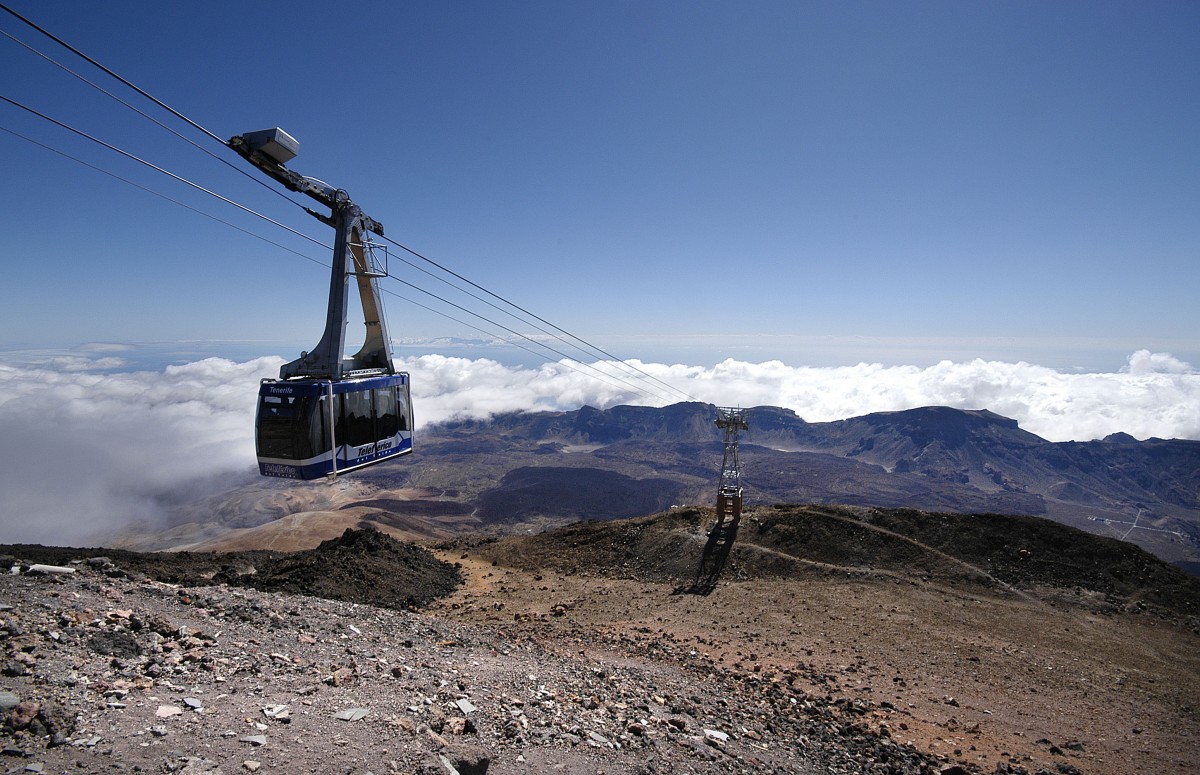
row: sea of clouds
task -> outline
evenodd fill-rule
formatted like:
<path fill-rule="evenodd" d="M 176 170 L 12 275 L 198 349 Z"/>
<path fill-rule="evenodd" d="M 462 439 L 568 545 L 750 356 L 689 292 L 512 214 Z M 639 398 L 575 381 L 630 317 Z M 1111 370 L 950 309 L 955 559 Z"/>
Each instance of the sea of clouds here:
<path fill-rule="evenodd" d="M 727 360 L 710 367 L 628 362 L 637 372 L 613 363 L 551 363 L 539 368 L 509 367 L 491 360 L 425 355 L 400 364 L 411 373 L 417 432 L 430 424 L 453 418 L 482 417 L 513 410 L 571 410 L 586 404 L 602 408 L 623 404 L 661 405 L 689 398 L 724 406 L 774 405 L 790 408 L 807 421 L 816 422 L 930 405 L 989 410 L 1017 420 L 1021 427 L 1051 441 L 1088 440 L 1123 431 L 1137 437 L 1200 439 L 1200 371 L 1171 355 L 1140 350 L 1130 356 L 1121 371 L 1109 373 L 1065 373 L 1032 364 L 989 361 L 942 362 L 926 367 L 863 364 L 841 367 L 796 367 L 777 361 L 755 363 Z M 254 472 L 253 416 L 259 380 L 277 376 L 281 358 L 260 358 L 243 362 L 212 358 L 156 370 L 128 371 L 120 349 L 95 348 L 68 355 L 0 355 L 0 543 L 33 542 L 77 545 L 125 523 L 154 519 L 168 503 Z"/>

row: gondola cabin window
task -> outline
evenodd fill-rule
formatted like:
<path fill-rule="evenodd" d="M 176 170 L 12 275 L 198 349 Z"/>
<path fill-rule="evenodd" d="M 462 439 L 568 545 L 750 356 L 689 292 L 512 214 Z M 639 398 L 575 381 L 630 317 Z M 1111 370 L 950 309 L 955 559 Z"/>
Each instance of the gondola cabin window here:
<path fill-rule="evenodd" d="M 397 404 L 396 389 L 391 387 L 373 390 L 375 401 L 375 414 L 377 426 L 376 431 L 378 437 L 382 439 L 390 438 L 402 429 L 397 411 Z"/>
<path fill-rule="evenodd" d="M 372 391 L 365 390 L 344 393 L 337 396 L 340 405 L 335 430 L 335 439 L 338 444 L 356 447 L 374 443 L 375 437 L 373 425 Z"/>

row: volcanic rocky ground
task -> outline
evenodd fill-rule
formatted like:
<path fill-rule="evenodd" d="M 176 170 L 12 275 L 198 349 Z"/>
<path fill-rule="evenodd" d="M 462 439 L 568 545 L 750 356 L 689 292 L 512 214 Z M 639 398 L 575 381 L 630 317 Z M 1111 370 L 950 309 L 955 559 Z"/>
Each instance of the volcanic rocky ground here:
<path fill-rule="evenodd" d="M 16 772 L 677 773 L 695 772 L 882 773 L 1152 773 L 1196 771 L 1200 721 L 1200 582 L 1131 545 L 1034 518 L 939 514 L 907 510 L 778 505 L 749 511 L 719 584 L 699 595 L 694 583 L 711 511 L 686 507 L 636 519 L 579 523 L 533 536 L 462 536 L 422 549 L 374 530 L 351 530 L 306 552 L 155 553 L 20 546 L 0 547 L 14 573 L 0 577 L 0 705 L 4 708 L 2 771 Z"/>

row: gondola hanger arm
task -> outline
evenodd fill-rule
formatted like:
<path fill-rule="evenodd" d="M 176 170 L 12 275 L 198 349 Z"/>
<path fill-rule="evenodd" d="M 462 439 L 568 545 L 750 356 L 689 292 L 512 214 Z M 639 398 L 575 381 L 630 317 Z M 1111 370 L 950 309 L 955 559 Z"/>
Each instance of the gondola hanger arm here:
<path fill-rule="evenodd" d="M 299 143 L 281 128 L 255 131 L 232 137 L 228 142 L 228 146 L 260 170 L 292 191 L 305 194 L 334 211 L 353 205 L 346 190 L 337 189 L 318 179 L 302 175 L 285 167 L 286 162 L 295 157 L 299 149 Z M 384 235 L 383 224 L 362 213 L 362 224 L 365 229 L 380 236 Z M 333 219 L 305 207 L 306 212 L 328 225 L 333 226 Z"/>

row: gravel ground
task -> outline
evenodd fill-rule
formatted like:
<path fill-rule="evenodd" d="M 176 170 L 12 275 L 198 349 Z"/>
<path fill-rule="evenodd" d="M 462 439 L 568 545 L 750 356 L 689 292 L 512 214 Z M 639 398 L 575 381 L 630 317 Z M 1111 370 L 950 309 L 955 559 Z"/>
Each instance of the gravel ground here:
<path fill-rule="evenodd" d="M 0 772 L 344 772 L 348 773 L 693 772 L 940 772 L 940 763 L 857 722 L 868 706 L 842 707 L 778 681 L 738 679 L 653 659 L 611 659 L 553 648 L 507 630 L 366 605 L 221 585 L 195 588 L 157 582 L 100 561 L 75 563 L 72 573 L 22 573 L 0 577 L 0 635 L 4 664 L 0 695 L 5 721 Z"/>
<path fill-rule="evenodd" d="M 686 582 L 703 545 L 703 514 L 685 511 L 651 519 L 581 524 L 538 536 L 458 539 L 431 552 L 371 531 L 351 531 L 305 552 L 145 553 L 5 546 L 0 584 L 0 772 L 369 773 L 792 773 L 1108 775 L 1196 771 L 1200 726 L 1200 632 L 1194 581 L 1118 555 L 1117 574 L 1065 572 L 1088 560 L 1009 530 L 1024 575 L 1012 573 L 1003 554 L 951 557 L 937 546 L 952 522 L 939 516 L 917 539 L 851 519 L 858 513 L 819 509 L 787 518 L 809 529 L 801 543 L 810 555 L 822 546 L 813 530 L 846 526 L 827 546 L 869 556 L 802 558 L 770 519 L 750 519 L 724 579 L 706 595 L 686 594 Z"/>

